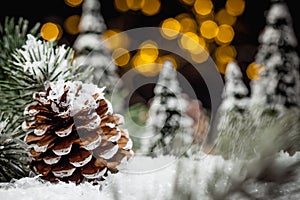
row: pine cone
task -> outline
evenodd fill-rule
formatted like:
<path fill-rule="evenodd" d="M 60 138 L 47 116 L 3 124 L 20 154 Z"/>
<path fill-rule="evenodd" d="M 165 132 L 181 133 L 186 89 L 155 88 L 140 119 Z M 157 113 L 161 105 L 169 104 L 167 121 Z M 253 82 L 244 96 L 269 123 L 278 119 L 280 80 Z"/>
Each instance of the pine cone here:
<path fill-rule="evenodd" d="M 106 100 L 103 94 L 104 89 L 91 84 L 85 84 L 79 81 L 73 82 L 69 82 L 58 81 L 49 84 L 45 92 L 40 92 L 34 93 L 33 97 L 35 104 L 29 106 L 25 109 L 24 114 L 27 118 L 22 127 L 27 133 L 24 141 L 28 144 L 29 154 L 32 156 L 31 169 L 43 178 L 52 182 L 63 181 L 67 182 L 71 181 L 78 184 L 84 181 L 101 181 L 110 173 L 117 173 L 119 166 L 127 161 L 133 154 L 132 149 L 132 142 L 126 130 L 119 128 L 119 125 L 123 124 L 123 120 L 122 116 L 114 113 L 110 102 Z"/>

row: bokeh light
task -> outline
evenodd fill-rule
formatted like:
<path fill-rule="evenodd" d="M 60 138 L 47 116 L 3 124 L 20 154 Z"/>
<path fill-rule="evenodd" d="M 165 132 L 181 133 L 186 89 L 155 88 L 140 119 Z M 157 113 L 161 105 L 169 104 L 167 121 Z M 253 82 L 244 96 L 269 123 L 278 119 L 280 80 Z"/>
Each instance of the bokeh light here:
<path fill-rule="evenodd" d="M 260 75 L 259 75 L 262 70 L 264 70 L 264 66 L 256 63 L 257 62 L 253 62 L 249 64 L 246 70 L 247 77 L 251 80 L 256 80 L 260 79 Z"/>
<path fill-rule="evenodd" d="M 177 69 L 178 67 L 178 65 L 176 59 L 171 55 L 162 55 L 164 56 L 160 56 L 157 60 L 157 63 L 162 64 L 160 65 L 164 64 L 165 61 L 169 61 L 172 62 L 174 68 Z"/>
<path fill-rule="evenodd" d="M 79 29 L 78 27 L 80 20 L 80 16 L 78 15 L 73 15 L 71 16 L 70 16 L 65 20 L 64 25 L 64 29 L 65 29 L 67 33 L 74 35 L 78 34 L 79 33 Z"/>
<path fill-rule="evenodd" d="M 154 62 L 150 62 L 146 61 L 141 57 L 139 53 L 135 54 L 132 60 L 134 68 L 136 71 L 145 76 L 156 76 L 161 71 L 162 67 L 162 65 L 158 63 Z"/>
<path fill-rule="evenodd" d="M 142 13 L 148 16 L 151 16 L 157 14 L 160 10 L 161 4 L 159 0 L 154 0 L 148 1 L 150 0 L 145 0 L 143 4 L 141 9 Z"/>
<path fill-rule="evenodd" d="M 217 47 L 214 53 L 215 57 L 216 60 L 221 63 L 226 64 L 234 60 L 235 60 L 237 53 L 235 47 L 231 45 L 226 45 L 218 47 Z"/>
<path fill-rule="evenodd" d="M 194 4 L 194 9 L 197 14 L 202 15 L 207 15 L 211 13 L 213 9 L 213 7 L 214 7 L 212 2 L 210 1 L 212 0 L 196 0 Z"/>
<path fill-rule="evenodd" d="M 43 24 L 40 31 L 41 37 L 45 40 L 51 41 L 55 40 L 59 40 L 61 38 L 63 31 L 62 33 L 62 29 L 59 24 L 57 24 L 52 22 L 48 22 L 44 24 Z"/>
<path fill-rule="evenodd" d="M 203 37 L 207 39 L 212 39 L 217 36 L 219 30 L 218 26 L 214 21 L 210 20 L 207 20 L 203 22 L 200 27 L 200 32 Z"/>
<path fill-rule="evenodd" d="M 113 49 L 112 56 L 112 57 L 116 65 L 120 66 L 124 66 L 127 65 L 130 59 L 130 54 L 128 50 L 123 48 L 118 48 L 114 50 Z"/>
<path fill-rule="evenodd" d="M 191 6 L 194 4 L 195 0 L 180 0 L 185 4 Z"/>
<path fill-rule="evenodd" d="M 148 63 L 153 62 L 157 59 L 159 53 L 157 45 L 154 41 L 149 40 L 144 42 L 140 45 L 139 53 L 141 58 Z"/>
<path fill-rule="evenodd" d="M 119 31 L 121 30 L 113 29 L 109 29 L 105 31 L 104 31 L 102 35 L 105 43 L 108 48 L 112 50 L 118 48 L 122 47 L 123 48 L 127 48 L 130 42 L 128 37 L 126 33 Z"/>
<path fill-rule="evenodd" d="M 83 0 L 65 0 L 65 2 L 68 6 L 75 7 L 76 7 L 82 4 Z"/>
<path fill-rule="evenodd" d="M 219 30 L 217 35 L 216 38 L 215 37 L 217 43 L 222 44 L 226 44 L 230 43 L 233 39 L 235 34 L 233 28 L 230 26 L 226 24 L 224 24 L 219 26 Z"/>
<path fill-rule="evenodd" d="M 125 12 L 129 10 L 129 8 L 127 4 L 127 1 L 125 0 L 114 0 L 114 5 L 117 10 L 123 12 Z"/>
<path fill-rule="evenodd" d="M 225 6 L 226 10 L 230 15 L 234 16 L 238 16 L 242 14 L 244 12 L 245 8 L 245 0 L 227 0 Z"/>
<path fill-rule="evenodd" d="M 187 32 L 187 33 L 182 34 L 181 38 L 179 40 L 179 44 L 181 47 L 182 48 L 188 50 L 192 50 L 196 49 L 198 44 L 199 44 L 199 39 L 198 35 L 194 34 L 196 33 L 191 32 Z"/>
<path fill-rule="evenodd" d="M 172 18 L 169 18 L 164 20 L 161 26 L 162 27 L 161 32 L 162 36 L 166 38 L 167 39 L 175 39 L 178 35 L 181 30 L 181 24 L 176 19 Z"/>
<path fill-rule="evenodd" d="M 236 17 L 229 14 L 226 10 L 227 9 L 222 8 L 224 9 L 219 10 L 216 15 L 215 18 L 215 19 L 219 25 L 226 24 L 231 26 L 235 24 L 236 20 Z"/>
<path fill-rule="evenodd" d="M 197 31 L 197 23 L 190 15 L 186 13 L 183 13 L 175 17 L 179 22 L 181 25 L 181 32 L 184 33 L 188 32 L 192 32 L 196 33 Z"/>
<path fill-rule="evenodd" d="M 128 8 L 134 11 L 140 10 L 143 6 L 145 0 L 124 0 L 122 1 L 126 1 Z"/>
<path fill-rule="evenodd" d="M 207 60 L 209 57 L 209 53 L 205 48 L 201 48 L 200 52 L 199 49 L 196 51 L 194 51 L 190 52 L 190 56 L 193 61 L 197 63 L 202 63 L 206 61 L 207 61 Z"/>

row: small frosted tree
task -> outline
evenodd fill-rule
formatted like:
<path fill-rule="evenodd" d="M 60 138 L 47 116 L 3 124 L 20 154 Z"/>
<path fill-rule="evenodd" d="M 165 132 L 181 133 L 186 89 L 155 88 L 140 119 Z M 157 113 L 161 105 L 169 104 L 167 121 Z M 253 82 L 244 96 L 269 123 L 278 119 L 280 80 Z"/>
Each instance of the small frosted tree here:
<path fill-rule="evenodd" d="M 187 106 L 187 101 L 182 96 L 181 89 L 178 81 L 176 72 L 171 62 L 167 60 L 163 65 L 163 67 L 156 85 L 154 89 L 154 93 L 155 95 L 151 103 L 149 110 L 148 119 L 146 123 L 146 130 L 148 137 L 143 139 L 141 148 L 143 152 L 151 156 L 168 155 L 182 156 L 181 155 L 189 156 L 191 151 L 190 147 L 193 142 L 193 128 L 192 130 L 193 120 L 186 114 L 185 110 Z"/>
<path fill-rule="evenodd" d="M 225 77 L 225 84 L 222 96 L 223 100 L 219 108 L 217 114 L 217 127 L 216 152 L 222 155 L 226 158 L 242 157 L 246 157 L 253 153 L 251 146 L 254 140 L 252 132 L 253 128 L 252 118 L 249 111 L 248 107 L 249 101 L 247 88 L 242 80 L 242 74 L 240 69 L 238 65 L 234 60 L 227 65 Z"/>
<path fill-rule="evenodd" d="M 279 121 L 287 121 L 282 118 L 289 118 L 288 123 L 284 125 L 287 127 L 285 133 L 281 133 L 289 140 L 278 150 L 284 149 L 291 153 L 294 153 L 298 146 L 299 149 L 299 107 L 300 89 L 299 66 L 299 57 L 295 50 L 295 49 L 298 44 L 293 29 L 292 19 L 287 6 L 283 0 L 272 0 L 270 8 L 267 13 L 266 18 L 266 25 L 259 37 L 260 46 L 255 58 L 255 62 L 262 67 L 259 79 L 251 82 L 252 95 L 251 98 L 251 110 L 257 121 L 257 129 L 261 131 Z"/>
<path fill-rule="evenodd" d="M 84 0 L 82 7 L 82 14 L 81 19 L 79 25 L 79 34 L 72 47 L 75 49 L 75 58 L 80 65 L 87 66 L 92 66 L 94 69 L 93 75 L 90 81 L 100 87 L 106 87 L 106 94 L 110 95 L 115 88 L 122 84 L 117 84 L 120 79 L 117 72 L 117 68 L 112 59 L 111 54 L 109 50 L 105 45 L 102 35 L 107 28 L 103 18 L 101 14 L 101 6 L 99 0 Z"/>

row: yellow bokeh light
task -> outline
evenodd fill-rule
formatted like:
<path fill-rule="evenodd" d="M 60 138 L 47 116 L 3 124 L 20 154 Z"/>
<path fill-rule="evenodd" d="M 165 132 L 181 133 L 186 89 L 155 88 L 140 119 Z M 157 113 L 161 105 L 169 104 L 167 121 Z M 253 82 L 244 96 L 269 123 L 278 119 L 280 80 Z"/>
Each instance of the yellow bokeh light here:
<path fill-rule="evenodd" d="M 122 47 L 123 48 L 127 48 L 130 42 L 127 34 L 123 32 L 120 32 L 120 30 L 113 29 L 109 29 L 105 31 L 104 31 L 102 35 L 103 37 L 104 42 L 107 47 L 108 48 L 112 50 L 118 48 Z"/>
<path fill-rule="evenodd" d="M 172 18 L 167 18 L 169 19 L 164 20 L 161 26 L 162 27 L 161 32 L 162 36 L 166 38 L 167 39 L 172 39 L 176 38 L 181 30 L 181 24 L 176 19 Z"/>
<path fill-rule="evenodd" d="M 120 66 L 124 66 L 129 63 L 130 58 L 130 54 L 128 50 L 123 48 L 119 48 L 115 49 L 112 53 L 112 58 L 113 58 L 116 65 Z"/>
<path fill-rule="evenodd" d="M 178 19 L 180 23 L 182 28 L 181 27 L 181 32 L 183 33 L 190 32 L 194 32 L 194 34 L 197 30 L 197 24 L 195 20 L 190 17 L 185 17 L 181 19 Z"/>
<path fill-rule="evenodd" d="M 157 59 L 157 63 L 162 64 L 164 64 L 165 61 L 171 61 L 175 69 L 179 68 L 178 67 L 178 65 L 176 60 L 173 56 L 169 55 L 165 55 L 163 56 L 162 56 Z"/>
<path fill-rule="evenodd" d="M 200 24 L 201 24 L 205 21 L 210 20 L 214 21 L 215 15 L 215 14 L 213 11 L 207 15 L 203 16 L 203 15 L 196 14 L 195 17 L 199 25 Z"/>
<path fill-rule="evenodd" d="M 140 47 L 139 54 L 142 59 L 147 62 L 154 62 L 157 58 L 159 53 L 158 48 L 156 43 L 152 41 L 146 41 L 140 45 Z"/>
<path fill-rule="evenodd" d="M 233 48 L 235 47 L 230 45 L 227 45 L 223 46 L 217 47 L 214 53 L 215 57 L 218 62 L 226 64 L 232 61 L 236 58 L 237 53 L 235 48 Z"/>
<path fill-rule="evenodd" d="M 203 22 L 200 27 L 200 32 L 203 37 L 207 39 L 212 39 L 216 37 L 218 33 L 219 29 L 217 24 L 213 21 L 211 20 L 207 20 Z"/>
<path fill-rule="evenodd" d="M 212 4 L 211 0 L 196 0 L 196 2 L 194 4 L 194 9 L 197 14 L 202 15 L 207 15 L 211 13 L 213 9 L 213 2 Z"/>
<path fill-rule="evenodd" d="M 129 10 L 129 8 L 127 4 L 127 1 L 125 0 L 114 0 L 114 5 L 116 9 L 122 12 L 125 12 Z"/>
<path fill-rule="evenodd" d="M 182 34 L 182 35 L 179 41 L 180 46 L 184 49 L 188 50 L 192 50 L 196 49 L 199 43 L 199 39 L 198 35 L 194 34 L 196 33 L 190 32 L 189 32 Z"/>
<path fill-rule="evenodd" d="M 227 63 L 224 63 L 216 61 L 217 62 L 215 62 L 219 72 L 224 75 L 225 75 L 227 66 Z"/>
<path fill-rule="evenodd" d="M 245 7 L 245 0 L 227 0 L 225 6 L 226 10 L 229 14 L 233 16 L 237 16 L 241 15 L 244 11 Z"/>
<path fill-rule="evenodd" d="M 219 30 L 217 35 L 215 39 L 216 39 L 216 42 L 220 44 L 226 44 L 230 43 L 233 39 L 234 37 L 234 33 L 235 35 L 233 28 L 230 26 L 226 24 L 222 24 L 224 25 L 219 26 Z"/>
<path fill-rule="evenodd" d="M 69 16 L 64 23 L 64 27 L 67 33 L 68 32 L 70 34 L 75 35 L 79 33 L 79 30 L 78 25 L 80 21 L 80 16 L 78 15 L 71 15 L 73 16 Z"/>
<path fill-rule="evenodd" d="M 207 51 L 203 48 L 202 49 L 200 52 L 191 52 L 190 55 L 192 60 L 197 63 L 202 63 L 206 61 L 209 57 L 209 52 Z"/>
<path fill-rule="evenodd" d="M 262 73 L 260 72 L 264 70 L 264 66 L 256 63 L 254 62 L 253 62 L 249 64 L 246 70 L 247 77 L 251 80 L 258 80 L 260 79 L 260 75 L 258 74 Z"/>
<path fill-rule="evenodd" d="M 114 49 L 118 48 L 121 42 L 120 37 L 118 37 L 118 32 L 120 31 L 109 29 L 105 31 L 104 31 L 102 35 L 104 40 L 107 47 L 112 50 L 113 49 Z"/>
<path fill-rule="evenodd" d="M 191 49 L 188 51 L 192 54 L 200 54 L 204 51 L 208 52 L 207 45 L 204 38 L 200 37 L 198 37 L 198 43 L 194 49 Z"/>
<path fill-rule="evenodd" d="M 84 0 L 65 0 L 65 2 L 68 6 L 75 7 L 80 5 L 83 1 Z"/>
<path fill-rule="evenodd" d="M 227 9 L 222 9 L 218 11 L 215 17 L 215 18 L 219 25 L 226 24 L 231 26 L 235 24 L 236 20 L 236 17 L 229 14 L 226 10 Z"/>
<path fill-rule="evenodd" d="M 129 9 L 136 11 L 141 9 L 143 6 L 145 0 L 126 0 L 127 5 Z"/>
<path fill-rule="evenodd" d="M 155 76 L 160 73 L 160 72 L 162 68 L 162 64 L 161 64 L 154 62 L 148 62 L 143 59 L 138 52 L 133 58 L 132 60 L 134 68 L 136 71 L 144 75 L 145 76 Z"/>
<path fill-rule="evenodd" d="M 44 24 L 43 25 L 41 28 L 40 32 L 43 39 L 50 41 L 55 40 L 59 40 L 61 38 L 62 34 L 62 27 L 61 29 L 60 25 L 50 22 L 48 22 Z"/>
<path fill-rule="evenodd" d="M 157 14 L 160 10 L 161 4 L 159 0 L 153 0 L 149 1 L 145 0 L 144 4 L 142 6 L 141 10 L 143 14 L 150 16 Z"/>
<path fill-rule="evenodd" d="M 195 0 L 182 0 L 183 4 L 184 2 L 185 4 L 190 6 L 194 4 Z"/>

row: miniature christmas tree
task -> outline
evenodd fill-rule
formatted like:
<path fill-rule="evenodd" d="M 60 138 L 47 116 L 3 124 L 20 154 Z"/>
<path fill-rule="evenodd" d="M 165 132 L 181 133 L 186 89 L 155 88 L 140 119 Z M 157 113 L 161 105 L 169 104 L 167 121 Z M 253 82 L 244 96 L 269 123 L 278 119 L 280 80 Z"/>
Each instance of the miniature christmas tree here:
<path fill-rule="evenodd" d="M 127 131 L 119 127 L 124 122 L 122 116 L 114 113 L 111 103 L 104 96 L 104 88 L 99 88 L 95 85 L 91 84 L 86 84 L 79 81 L 70 82 L 58 81 L 49 83 L 47 88 L 43 91 L 34 93 L 33 97 L 34 103 L 28 106 L 24 112 L 26 119 L 22 126 L 23 130 L 27 132 L 25 140 L 28 145 L 30 155 L 33 159 L 31 163 L 31 169 L 38 174 L 44 179 L 54 182 L 60 181 L 80 183 L 84 181 L 101 181 L 110 173 L 117 173 L 120 166 L 125 163 L 132 155 L 132 142 Z"/>
<path fill-rule="evenodd" d="M 21 137 L 22 136 L 20 127 L 19 125 L 16 129 L 14 124 L 18 122 L 14 119 L 11 114 L 5 117 L 5 113 L 1 113 L 0 116 L 0 166 L 1 164 L 0 173 L 0 182 L 8 182 L 12 180 L 12 179 L 16 179 L 28 176 L 29 172 L 29 164 L 30 160 L 27 155 L 26 146 Z"/>
<path fill-rule="evenodd" d="M 222 97 L 223 101 L 218 109 L 216 122 L 217 126 L 216 153 L 221 155 L 225 158 L 244 157 L 254 152 L 250 148 L 254 139 L 253 137 L 253 124 L 251 115 L 248 109 L 249 100 L 247 94 L 248 96 L 248 90 L 242 80 L 242 74 L 238 65 L 234 60 L 227 65 L 225 77 L 225 84 Z"/>
<path fill-rule="evenodd" d="M 193 128 L 192 130 L 193 120 L 186 113 L 187 101 L 182 96 L 176 72 L 171 62 L 167 60 L 164 64 L 157 83 L 154 89 L 154 93 L 155 95 L 149 109 L 148 119 L 146 123 L 147 135 L 151 137 L 143 138 L 142 143 L 142 152 L 152 156 L 166 155 L 168 154 L 177 156 L 188 155 L 194 139 L 193 136 Z"/>
<path fill-rule="evenodd" d="M 292 119 L 285 125 L 287 128 L 287 133 L 281 133 L 292 140 L 283 146 L 285 147 L 279 147 L 279 150 L 283 148 L 293 154 L 298 147 L 299 149 L 299 107 L 300 89 L 299 66 L 299 58 L 295 50 L 297 45 L 297 40 L 294 34 L 292 20 L 286 3 L 282 0 L 273 0 L 266 16 L 266 26 L 260 36 L 259 41 L 261 44 L 256 55 L 255 62 L 262 67 L 262 71 L 258 80 L 253 80 L 251 83 L 252 94 L 251 99 L 251 110 L 257 121 L 257 129 L 263 131 L 266 127 L 271 126 L 286 117 Z"/>
<path fill-rule="evenodd" d="M 112 94 L 113 90 L 118 88 L 121 85 L 119 76 L 117 72 L 117 68 L 112 59 L 110 50 L 105 46 L 104 40 L 102 34 L 107 28 L 105 24 L 104 20 L 101 14 L 101 6 L 99 0 L 84 0 L 82 7 L 82 14 L 81 19 L 79 25 L 79 29 L 80 33 L 77 38 L 73 45 L 76 53 L 75 58 L 80 65 L 83 65 L 83 67 L 93 66 L 94 70 L 91 82 L 101 87 L 106 87 L 106 92 L 108 95 Z"/>

